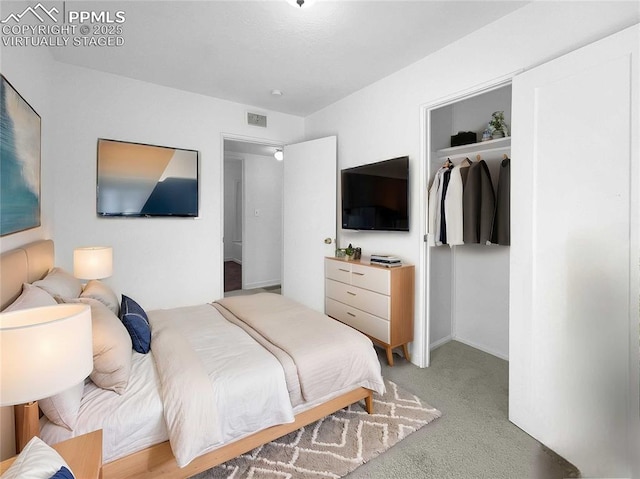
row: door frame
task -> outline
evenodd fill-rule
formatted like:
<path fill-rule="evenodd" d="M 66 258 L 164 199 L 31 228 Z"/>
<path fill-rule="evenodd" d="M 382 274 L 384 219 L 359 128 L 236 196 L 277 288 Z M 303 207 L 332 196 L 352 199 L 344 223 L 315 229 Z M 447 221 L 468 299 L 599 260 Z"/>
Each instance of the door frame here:
<path fill-rule="evenodd" d="M 430 289 L 429 281 L 431 269 L 431 252 L 427 240 L 427 205 L 429 180 L 428 175 L 432 166 L 432 149 L 430 133 L 431 127 L 431 112 L 446 105 L 470 98 L 511 84 L 514 77 L 523 70 L 517 70 L 508 74 L 420 105 L 420 158 L 418 172 L 419 177 L 420 233 L 419 263 L 420 265 L 416 288 L 418 292 L 418 317 L 421 319 L 417 325 L 416 337 L 422 337 L 422 349 L 413 353 L 420 367 L 429 367 L 430 363 Z"/>
<path fill-rule="evenodd" d="M 220 224 L 220 228 L 221 234 L 219 242 L 219 252 L 221 260 L 221 267 L 219 272 L 220 278 L 220 287 L 217 298 L 224 298 L 224 237 L 225 233 L 224 222 L 225 218 L 224 183 L 224 163 L 225 155 L 224 148 L 225 140 L 235 141 L 282 148 L 286 145 L 285 141 L 271 139 L 259 138 L 224 132 L 220 134 L 220 167 L 219 171 L 220 177 L 220 203 L 221 207 Z M 243 196 L 242 201 L 243 207 L 242 218 L 243 240 L 242 249 L 243 263 L 245 256 L 245 243 L 244 238 L 245 226 L 244 203 L 245 205 L 244 170 L 244 161 L 242 177 L 243 187 L 242 194 Z M 244 276 L 241 284 L 244 286 Z M 282 273 L 282 264 L 281 266 L 281 275 Z"/>

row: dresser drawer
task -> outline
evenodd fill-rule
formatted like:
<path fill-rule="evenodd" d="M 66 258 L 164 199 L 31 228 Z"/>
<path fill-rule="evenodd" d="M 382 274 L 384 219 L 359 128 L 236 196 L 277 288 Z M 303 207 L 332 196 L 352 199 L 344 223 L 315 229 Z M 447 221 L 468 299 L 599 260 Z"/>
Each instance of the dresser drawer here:
<path fill-rule="evenodd" d="M 351 284 L 359 287 L 387 295 L 390 295 L 390 271 L 379 267 L 364 266 L 359 264 L 353 264 L 351 267 Z"/>
<path fill-rule="evenodd" d="M 325 259 L 325 273 L 326 277 L 334 280 L 349 284 L 351 283 L 351 264 L 344 261 Z"/>
<path fill-rule="evenodd" d="M 368 335 L 386 343 L 390 342 L 390 323 L 384 320 L 363 311 L 351 307 L 330 298 L 326 298 L 326 311 L 328 315 Z"/>
<path fill-rule="evenodd" d="M 390 297 L 378 293 L 342 283 L 327 278 L 325 286 L 326 296 L 374 315 L 386 320 L 390 319 Z"/>

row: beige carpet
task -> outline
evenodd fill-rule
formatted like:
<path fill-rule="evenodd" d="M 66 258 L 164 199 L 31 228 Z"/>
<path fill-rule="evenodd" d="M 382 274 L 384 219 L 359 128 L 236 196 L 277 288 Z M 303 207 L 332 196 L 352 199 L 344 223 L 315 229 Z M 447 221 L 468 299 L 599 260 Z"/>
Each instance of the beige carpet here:
<path fill-rule="evenodd" d="M 356 404 L 279 439 L 255 449 L 249 453 L 193 477 L 199 479 L 225 478 L 230 479 L 305 479 L 340 478 L 388 449 L 401 440 L 440 416 L 440 412 L 417 397 L 403 390 L 391 381 L 385 381 L 387 390 L 383 396 L 374 395 L 374 415 L 368 415 L 364 409 L 364 403 Z"/>

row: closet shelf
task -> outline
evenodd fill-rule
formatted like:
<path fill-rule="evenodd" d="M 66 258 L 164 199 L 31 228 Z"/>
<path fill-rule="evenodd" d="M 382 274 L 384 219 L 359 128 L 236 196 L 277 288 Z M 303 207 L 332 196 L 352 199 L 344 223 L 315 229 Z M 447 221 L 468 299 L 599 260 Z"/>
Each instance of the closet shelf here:
<path fill-rule="evenodd" d="M 435 156 L 438 158 L 444 158 L 452 156 L 458 156 L 472 153 L 475 154 L 507 148 L 509 148 L 511 144 L 511 136 L 503 138 L 459 146 L 441 149 L 435 152 Z"/>

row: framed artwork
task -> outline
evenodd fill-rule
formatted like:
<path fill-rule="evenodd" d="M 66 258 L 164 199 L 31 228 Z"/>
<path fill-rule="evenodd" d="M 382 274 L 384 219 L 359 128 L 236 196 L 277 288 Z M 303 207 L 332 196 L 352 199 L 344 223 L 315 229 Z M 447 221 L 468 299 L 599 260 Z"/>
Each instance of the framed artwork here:
<path fill-rule="evenodd" d="M 40 226 L 41 142 L 41 118 L 4 76 L 0 74 L 1 78 L 0 91 L 0 237 Z"/>

